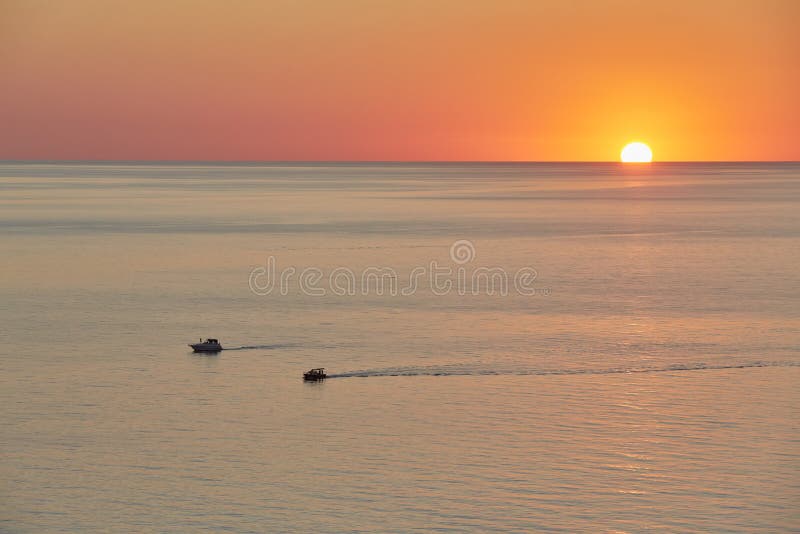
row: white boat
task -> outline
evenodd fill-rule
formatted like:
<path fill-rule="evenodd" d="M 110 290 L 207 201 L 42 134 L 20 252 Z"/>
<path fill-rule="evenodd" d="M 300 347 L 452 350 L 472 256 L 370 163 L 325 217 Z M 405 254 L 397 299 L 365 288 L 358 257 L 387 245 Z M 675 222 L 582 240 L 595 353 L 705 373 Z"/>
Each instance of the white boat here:
<path fill-rule="evenodd" d="M 201 339 L 200 343 L 190 344 L 188 345 L 196 352 L 218 352 L 224 349 L 223 348 L 217 339 L 209 338 L 204 341 Z"/>

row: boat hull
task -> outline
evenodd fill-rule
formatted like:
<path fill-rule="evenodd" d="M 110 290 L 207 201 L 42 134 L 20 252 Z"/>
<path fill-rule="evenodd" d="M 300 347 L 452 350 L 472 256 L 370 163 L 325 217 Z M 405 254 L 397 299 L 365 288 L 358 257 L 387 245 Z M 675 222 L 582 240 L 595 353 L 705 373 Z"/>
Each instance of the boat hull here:
<path fill-rule="evenodd" d="M 304 381 L 319 381 L 323 380 L 327 378 L 327 374 L 325 374 L 324 370 L 320 369 L 316 369 L 307 372 L 303 374 Z"/>
<path fill-rule="evenodd" d="M 198 344 L 188 344 L 193 350 L 194 352 L 207 353 L 214 353 L 219 352 L 223 349 L 221 345 L 215 344 L 200 343 Z"/>

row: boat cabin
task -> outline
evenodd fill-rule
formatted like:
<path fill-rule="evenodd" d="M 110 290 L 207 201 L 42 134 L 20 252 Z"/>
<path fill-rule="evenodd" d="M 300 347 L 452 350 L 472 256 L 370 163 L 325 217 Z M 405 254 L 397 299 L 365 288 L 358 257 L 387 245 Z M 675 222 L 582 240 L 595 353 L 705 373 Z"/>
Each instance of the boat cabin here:
<path fill-rule="evenodd" d="M 321 380 L 327 377 L 324 368 L 314 368 L 304 373 L 303 376 L 304 380 L 314 381 Z"/>

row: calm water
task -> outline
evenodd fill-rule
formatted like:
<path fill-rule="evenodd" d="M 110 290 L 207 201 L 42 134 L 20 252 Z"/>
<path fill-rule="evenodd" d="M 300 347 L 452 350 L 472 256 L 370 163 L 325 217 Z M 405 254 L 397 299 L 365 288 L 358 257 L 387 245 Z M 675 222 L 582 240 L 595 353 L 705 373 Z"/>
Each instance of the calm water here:
<path fill-rule="evenodd" d="M 627 168 L 615 164 L 51 165 L 1 164 L 0 169 L 0 449 L 0 530 L 13 532 L 70 531 L 412 531 L 800 531 L 800 349 L 800 164 L 665 164 Z M 230 349 L 212 357 L 192 354 L 186 344 L 202 336 L 218 337 Z M 323 365 L 334 377 L 318 385 L 301 382 L 301 371 Z M 293 276 L 268 288 L 290 266 Z M 518 272 L 529 273 L 524 284 L 514 284 Z"/>

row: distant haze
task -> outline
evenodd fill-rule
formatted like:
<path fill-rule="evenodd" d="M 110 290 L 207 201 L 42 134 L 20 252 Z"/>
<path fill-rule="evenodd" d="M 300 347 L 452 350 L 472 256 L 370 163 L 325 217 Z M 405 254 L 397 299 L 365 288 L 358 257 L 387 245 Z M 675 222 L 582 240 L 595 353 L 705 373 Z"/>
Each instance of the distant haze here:
<path fill-rule="evenodd" d="M 190 160 L 615 160 L 623 144 L 638 139 L 651 145 L 656 160 L 799 160 L 800 134 L 800 3 L 794 0 L 544 1 L 301 1 L 243 2 L 175 1 L 116 2 L 81 0 L 58 2 L 5 0 L 0 8 L 0 159 Z"/>

